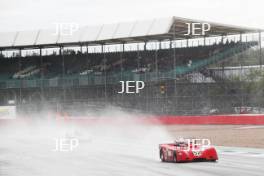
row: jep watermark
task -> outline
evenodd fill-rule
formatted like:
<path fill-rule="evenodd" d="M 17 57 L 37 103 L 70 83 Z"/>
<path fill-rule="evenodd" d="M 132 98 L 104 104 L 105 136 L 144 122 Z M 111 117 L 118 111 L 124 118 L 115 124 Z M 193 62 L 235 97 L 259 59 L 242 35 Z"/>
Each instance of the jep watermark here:
<path fill-rule="evenodd" d="M 72 35 L 79 30 L 79 24 L 75 23 L 67 22 L 69 23 L 65 22 L 61 23 L 58 22 L 53 24 L 55 24 L 55 33 L 54 31 L 53 35 L 70 36 Z"/>

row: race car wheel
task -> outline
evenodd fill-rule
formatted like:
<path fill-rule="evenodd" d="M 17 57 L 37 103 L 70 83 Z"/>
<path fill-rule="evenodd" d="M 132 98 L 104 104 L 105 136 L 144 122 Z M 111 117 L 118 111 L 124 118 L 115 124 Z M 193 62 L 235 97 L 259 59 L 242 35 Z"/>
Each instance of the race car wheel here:
<path fill-rule="evenodd" d="M 160 150 L 160 158 L 163 163 L 165 161 L 164 154 L 162 150 Z"/>
<path fill-rule="evenodd" d="M 173 158 L 173 162 L 177 163 L 177 158 L 176 153 L 174 153 Z"/>

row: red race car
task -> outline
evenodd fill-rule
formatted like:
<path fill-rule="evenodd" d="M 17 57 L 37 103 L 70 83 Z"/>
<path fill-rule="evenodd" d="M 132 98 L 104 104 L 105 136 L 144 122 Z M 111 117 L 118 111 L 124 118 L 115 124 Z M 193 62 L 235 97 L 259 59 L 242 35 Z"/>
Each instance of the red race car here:
<path fill-rule="evenodd" d="M 160 144 L 159 147 L 160 158 L 162 162 L 179 162 L 198 161 L 214 161 L 218 160 L 218 156 L 216 150 L 213 146 L 209 145 L 204 145 L 200 143 L 197 142 L 197 139 L 184 139 L 176 141 L 174 143 L 164 144 Z"/>

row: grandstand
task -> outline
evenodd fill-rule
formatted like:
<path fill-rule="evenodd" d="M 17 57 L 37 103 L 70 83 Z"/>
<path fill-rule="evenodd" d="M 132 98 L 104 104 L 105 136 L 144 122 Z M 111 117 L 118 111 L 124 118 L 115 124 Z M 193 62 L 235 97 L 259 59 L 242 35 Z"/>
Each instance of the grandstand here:
<path fill-rule="evenodd" d="M 262 69 L 261 29 L 249 28 L 175 17 L 168 18 L 92 26 L 84 26 L 75 31 L 70 35 L 63 35 L 52 30 L 21 31 L 15 32 L 0 33 L 0 105 L 7 105 L 12 99 L 20 112 L 27 112 L 38 111 L 44 105 L 57 111 L 68 109 L 79 109 L 99 108 L 108 105 L 112 105 L 128 109 L 151 113 L 170 114 L 197 114 L 220 113 L 234 113 L 237 107 L 264 107 L 263 97 L 248 91 L 246 83 L 236 79 L 225 79 L 225 69 L 234 66 L 240 66 L 255 65 Z M 121 89 L 119 81 L 144 81 L 146 86 L 139 94 L 118 94 L 117 92 Z M 210 24 L 211 28 L 205 35 L 185 35 L 188 31 L 186 23 L 205 23 Z"/>

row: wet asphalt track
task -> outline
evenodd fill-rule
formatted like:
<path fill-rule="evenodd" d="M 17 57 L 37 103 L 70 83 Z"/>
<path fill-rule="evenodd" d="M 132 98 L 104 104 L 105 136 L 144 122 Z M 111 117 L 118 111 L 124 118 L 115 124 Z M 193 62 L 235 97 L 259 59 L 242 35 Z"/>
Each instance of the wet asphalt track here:
<path fill-rule="evenodd" d="M 20 130 L 10 133 L 10 131 L 1 131 L 0 137 L 1 141 L 0 146 L 0 176 L 107 176 L 133 176 L 137 175 L 158 176 L 252 176 L 263 176 L 264 170 L 264 150 L 218 147 L 219 161 L 217 162 L 176 163 L 164 163 L 160 162 L 158 154 L 158 143 L 165 138 L 167 134 L 162 134 L 163 130 L 155 128 L 141 129 L 133 129 L 133 133 L 121 131 L 107 130 L 103 132 L 96 130 L 87 131 L 83 133 L 78 131 L 75 133 L 79 140 L 79 146 L 71 152 L 58 152 L 52 151 L 55 146 L 54 134 L 58 136 L 58 131 L 49 130 L 45 129 L 45 135 L 41 132 L 30 129 L 21 132 Z M 135 131 L 140 131 L 140 135 L 134 135 Z M 65 137 L 72 137 L 72 134 Z"/>
<path fill-rule="evenodd" d="M 158 151 L 153 149 L 153 154 L 150 148 L 145 148 L 136 145 L 127 147 L 126 144 L 116 144 L 104 142 L 100 142 L 99 147 L 97 147 L 97 143 L 91 143 L 85 148 L 80 148 L 78 152 L 69 152 L 63 153 L 34 149 L 29 147 L 28 149 L 16 151 L 1 147 L 0 155 L 0 176 L 45 176 L 49 175 L 76 176 L 88 175 L 101 176 L 107 175 L 124 176 L 124 175 L 131 176 L 137 175 L 168 176 L 182 175 L 189 176 L 214 176 L 218 175 L 251 176 L 263 176 L 264 170 L 264 155 L 259 153 L 238 153 L 231 151 L 219 150 L 219 156 L 220 160 L 216 162 L 176 163 L 164 163 L 160 162 L 157 155 Z M 104 149 L 107 145 L 111 145 L 111 149 Z M 20 147 L 24 145 L 25 148 L 26 143 L 24 143 L 16 146 Z M 112 147 L 116 148 L 112 151 Z M 85 141 L 82 141 L 84 146 Z M 150 150 L 147 152 L 144 150 Z"/>

